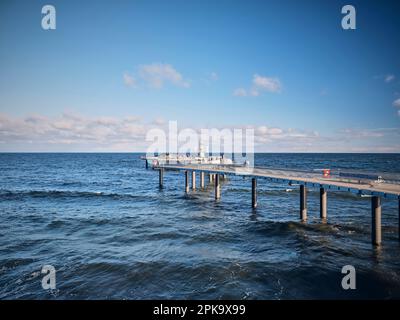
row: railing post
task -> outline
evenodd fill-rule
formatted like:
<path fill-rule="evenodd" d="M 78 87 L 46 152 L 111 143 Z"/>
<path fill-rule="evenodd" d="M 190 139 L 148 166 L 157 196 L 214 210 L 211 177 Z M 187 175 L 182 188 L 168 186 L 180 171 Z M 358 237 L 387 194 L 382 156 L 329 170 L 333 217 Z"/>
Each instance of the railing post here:
<path fill-rule="evenodd" d="M 373 196 L 371 199 L 372 222 L 372 241 L 373 245 L 379 246 L 380 245 L 382 240 L 381 229 L 381 200 L 379 196 Z"/>

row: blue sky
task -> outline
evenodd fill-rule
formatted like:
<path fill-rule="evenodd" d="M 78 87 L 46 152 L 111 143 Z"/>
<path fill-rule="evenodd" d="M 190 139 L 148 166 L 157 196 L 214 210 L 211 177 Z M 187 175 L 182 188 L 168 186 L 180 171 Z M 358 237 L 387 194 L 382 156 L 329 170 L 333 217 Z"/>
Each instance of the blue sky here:
<path fill-rule="evenodd" d="M 179 1 L 148 1 L 1 1 L 0 9 L 0 151 L 139 151 L 145 147 L 143 135 L 148 128 L 175 119 L 182 127 L 230 127 L 255 126 L 259 151 L 400 152 L 400 39 L 397 33 L 400 28 L 400 7 L 396 2 L 382 1 Z M 56 7 L 57 29 L 44 31 L 41 27 L 41 9 L 47 3 Z M 350 3 L 356 8 L 357 30 L 341 29 L 341 7 Z"/>

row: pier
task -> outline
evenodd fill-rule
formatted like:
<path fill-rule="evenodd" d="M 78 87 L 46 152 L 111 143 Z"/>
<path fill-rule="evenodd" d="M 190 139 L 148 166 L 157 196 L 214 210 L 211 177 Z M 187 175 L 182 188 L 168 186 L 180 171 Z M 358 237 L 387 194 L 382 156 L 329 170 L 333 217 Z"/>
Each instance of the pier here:
<path fill-rule="evenodd" d="M 204 176 L 208 175 L 210 183 L 214 183 L 215 200 L 221 199 L 221 189 L 220 180 L 230 175 L 247 177 L 251 179 L 251 208 L 257 208 L 257 181 L 261 179 L 272 182 L 276 182 L 291 185 L 299 185 L 300 190 L 299 209 L 299 220 L 303 222 L 307 222 L 307 188 L 319 188 L 320 194 L 320 218 L 322 222 L 326 222 L 328 215 L 328 191 L 342 191 L 354 193 L 360 195 L 366 195 L 371 197 L 371 241 L 373 245 L 380 246 L 382 242 L 381 219 L 381 198 L 397 200 L 398 204 L 399 228 L 398 235 L 400 241 L 400 180 L 390 179 L 385 179 L 380 176 L 372 174 L 354 173 L 342 173 L 334 175 L 329 172 L 322 172 L 282 169 L 275 169 L 256 167 L 248 167 L 232 165 L 170 164 L 156 166 L 152 169 L 159 171 L 160 188 L 163 186 L 164 171 L 179 171 L 184 172 L 185 178 L 185 192 L 190 193 L 189 183 L 189 176 L 191 176 L 192 190 L 196 190 L 196 173 L 200 173 L 200 188 L 204 188 Z"/>

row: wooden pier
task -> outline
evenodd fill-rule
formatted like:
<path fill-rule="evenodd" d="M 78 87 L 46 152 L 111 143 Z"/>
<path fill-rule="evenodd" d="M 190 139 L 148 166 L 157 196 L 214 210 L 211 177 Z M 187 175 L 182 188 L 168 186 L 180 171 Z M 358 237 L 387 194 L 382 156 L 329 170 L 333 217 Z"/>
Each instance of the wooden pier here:
<path fill-rule="evenodd" d="M 251 191 L 251 204 L 252 208 L 257 208 L 257 179 L 263 179 L 273 182 L 286 183 L 289 185 L 300 185 L 300 201 L 299 219 L 303 222 L 307 222 L 307 187 L 320 188 L 320 217 L 322 221 L 326 221 L 327 217 L 327 193 L 329 190 L 338 191 L 344 191 L 354 193 L 361 195 L 367 195 L 371 197 L 371 239 L 373 244 L 377 246 L 381 245 L 382 240 L 381 223 L 381 198 L 385 198 L 397 200 L 398 204 L 399 226 L 399 241 L 400 239 L 400 184 L 396 181 L 386 181 L 380 177 L 375 180 L 362 175 L 337 176 L 331 175 L 324 176 L 319 172 L 314 172 L 295 170 L 248 167 L 229 165 L 200 165 L 202 164 L 188 165 L 175 164 L 173 165 L 164 165 L 153 168 L 159 171 L 160 188 L 163 186 L 163 182 L 164 172 L 168 170 L 173 171 L 183 171 L 185 174 L 185 192 L 189 194 L 189 173 L 192 178 L 192 190 L 196 190 L 196 172 L 200 172 L 200 188 L 204 188 L 204 176 L 206 173 L 209 177 L 209 182 L 214 184 L 215 200 L 221 199 L 221 192 L 220 179 L 228 175 L 242 176 L 251 178 L 252 193 Z"/>

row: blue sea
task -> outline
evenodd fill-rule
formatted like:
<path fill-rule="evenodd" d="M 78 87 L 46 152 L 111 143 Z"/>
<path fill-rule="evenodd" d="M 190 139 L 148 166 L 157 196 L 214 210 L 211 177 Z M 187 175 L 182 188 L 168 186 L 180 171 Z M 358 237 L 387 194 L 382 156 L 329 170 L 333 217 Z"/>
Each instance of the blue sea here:
<path fill-rule="evenodd" d="M 258 180 L 258 209 L 251 209 L 251 180 L 232 176 L 222 181 L 221 200 L 215 201 L 212 186 L 185 194 L 183 172 L 165 172 L 164 189 L 159 189 L 157 172 L 145 169 L 141 154 L 80 153 L 30 154 L 3 154 L 0 159 L 0 299 L 313 299 L 400 298 L 400 245 L 398 239 L 398 200 L 382 199 L 383 246 L 378 249 L 371 245 L 371 219 L 370 198 L 344 192 L 328 192 L 328 221 L 324 225 L 319 218 L 319 189 L 309 189 L 308 204 L 308 222 L 299 222 L 299 196 L 298 187 Z M 256 166 L 304 169 L 325 168 L 382 172 L 387 175 L 400 173 L 400 154 L 255 154 Z M 341 285 L 343 275 L 341 271 L 344 265 L 353 265 L 356 271 L 356 290 L 344 290 Z M 56 271 L 56 289 L 43 290 L 41 268 L 45 265 L 53 265 Z"/>

